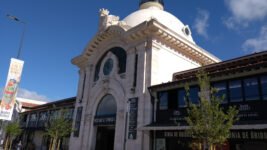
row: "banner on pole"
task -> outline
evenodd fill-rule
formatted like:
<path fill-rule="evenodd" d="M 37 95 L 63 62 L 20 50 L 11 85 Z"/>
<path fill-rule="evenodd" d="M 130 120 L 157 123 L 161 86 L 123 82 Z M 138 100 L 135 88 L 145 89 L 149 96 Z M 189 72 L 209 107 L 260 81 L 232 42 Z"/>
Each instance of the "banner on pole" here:
<path fill-rule="evenodd" d="M 24 61 L 13 58 L 11 58 L 11 61 L 7 78 L 7 81 L 3 92 L 3 96 L 1 100 L 0 109 L 0 119 L 7 120 L 11 120 L 13 112 L 15 102 L 16 98 L 17 91 L 18 89 L 18 85 L 20 81 L 24 63 Z"/>

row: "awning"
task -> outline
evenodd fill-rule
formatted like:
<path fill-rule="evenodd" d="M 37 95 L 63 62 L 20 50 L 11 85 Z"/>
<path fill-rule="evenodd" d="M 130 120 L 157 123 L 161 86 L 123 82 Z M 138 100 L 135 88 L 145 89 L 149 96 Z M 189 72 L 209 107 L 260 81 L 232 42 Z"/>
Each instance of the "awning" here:
<path fill-rule="evenodd" d="M 167 125 L 157 124 L 153 123 L 155 124 L 151 124 L 141 127 L 139 127 L 138 130 L 149 130 L 153 131 L 155 130 L 159 131 L 164 130 L 185 130 L 189 129 L 189 126 L 183 126 Z M 256 129 L 267 129 L 267 124 L 253 124 L 249 125 L 235 125 L 230 129 L 233 130 L 244 130 L 253 129 L 251 130 Z"/>

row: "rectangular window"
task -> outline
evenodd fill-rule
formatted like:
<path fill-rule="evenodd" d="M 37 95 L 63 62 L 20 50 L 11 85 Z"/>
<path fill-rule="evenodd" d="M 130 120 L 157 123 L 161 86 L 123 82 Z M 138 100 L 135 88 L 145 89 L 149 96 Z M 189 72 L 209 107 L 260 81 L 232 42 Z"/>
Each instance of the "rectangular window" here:
<path fill-rule="evenodd" d="M 36 125 L 37 118 L 37 114 L 33 113 L 35 114 L 31 114 L 30 117 L 28 125 L 30 127 L 35 127 Z"/>
<path fill-rule="evenodd" d="M 177 96 L 177 90 L 172 90 L 168 91 L 168 109 L 177 109 L 177 98 L 178 94 Z"/>
<path fill-rule="evenodd" d="M 41 112 L 39 115 L 39 121 L 46 121 L 47 119 L 47 112 L 45 111 L 46 112 Z"/>
<path fill-rule="evenodd" d="M 30 121 L 36 121 L 37 119 L 37 114 L 31 114 L 30 117 Z"/>
<path fill-rule="evenodd" d="M 263 75 L 265 76 L 261 76 L 261 83 L 262 97 L 264 100 L 267 100 L 267 75 Z"/>
<path fill-rule="evenodd" d="M 166 92 L 160 92 L 159 95 L 159 110 L 167 110 L 168 108 L 168 93 Z"/>
<path fill-rule="evenodd" d="M 53 120 L 57 118 L 58 118 L 59 114 L 59 110 L 51 110 L 50 113 L 49 120 Z"/>
<path fill-rule="evenodd" d="M 75 122 L 74 133 L 74 137 L 79 137 L 79 134 L 81 122 L 82 114 L 83 107 L 79 107 L 78 106 L 77 111 Z"/>
<path fill-rule="evenodd" d="M 70 120 L 72 119 L 74 108 L 69 108 L 65 110 L 64 114 L 64 118 Z"/>
<path fill-rule="evenodd" d="M 229 82 L 230 101 L 233 102 L 238 102 L 242 101 L 243 97 L 242 99 L 242 85 L 241 80 L 234 80 Z"/>
<path fill-rule="evenodd" d="M 214 83 L 213 85 L 213 89 L 214 87 L 216 90 L 215 96 L 219 98 L 219 99 L 224 98 L 222 102 L 223 103 L 227 103 L 228 98 L 227 91 L 227 86 L 226 82 L 217 82 L 219 83 Z"/>
<path fill-rule="evenodd" d="M 190 101 L 194 104 L 198 104 L 199 102 L 199 97 L 198 92 L 199 94 L 199 88 L 197 87 L 190 87 L 189 93 L 190 93 L 189 97 Z"/>
<path fill-rule="evenodd" d="M 38 124 L 37 122 L 38 127 L 45 127 L 45 123 L 47 122 L 47 118 L 48 116 L 47 111 L 43 111 L 45 112 L 41 112 L 39 113 L 39 117 Z"/>
<path fill-rule="evenodd" d="M 179 89 L 178 92 L 178 103 L 179 107 L 186 107 L 186 98 L 185 100 L 186 96 L 185 98 L 186 94 L 185 89 Z"/>
<path fill-rule="evenodd" d="M 259 94 L 258 79 L 255 77 L 251 77 L 253 78 L 248 78 L 244 80 L 244 89 L 245 99 L 249 101 L 252 100 L 259 100 L 260 98 L 259 99 Z"/>

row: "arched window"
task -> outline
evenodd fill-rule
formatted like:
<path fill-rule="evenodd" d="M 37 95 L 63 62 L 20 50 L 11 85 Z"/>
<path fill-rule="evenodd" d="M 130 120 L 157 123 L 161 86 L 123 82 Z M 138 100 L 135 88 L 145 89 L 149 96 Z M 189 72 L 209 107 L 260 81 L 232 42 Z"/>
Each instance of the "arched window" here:
<path fill-rule="evenodd" d="M 108 95 L 104 96 L 98 106 L 96 114 L 97 117 L 106 116 L 111 116 L 116 115 L 117 108 L 115 99 L 114 98 L 112 95 Z"/>
<path fill-rule="evenodd" d="M 113 48 L 112 48 L 105 53 L 99 60 L 96 65 L 94 79 L 94 81 L 97 81 L 99 78 L 99 74 L 101 65 L 103 60 L 109 51 L 110 52 L 111 52 L 117 57 L 119 65 L 118 63 L 118 65 L 119 69 L 118 67 L 118 74 L 125 73 L 126 69 L 126 62 L 127 56 L 126 52 L 123 48 L 119 47 L 115 47 Z"/>

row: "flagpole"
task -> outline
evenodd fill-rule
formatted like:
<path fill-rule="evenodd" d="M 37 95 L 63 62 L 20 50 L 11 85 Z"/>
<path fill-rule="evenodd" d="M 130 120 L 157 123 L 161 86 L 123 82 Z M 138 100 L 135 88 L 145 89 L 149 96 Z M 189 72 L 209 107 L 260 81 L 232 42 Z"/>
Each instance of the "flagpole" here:
<path fill-rule="evenodd" d="M 22 24 L 23 25 L 23 29 L 20 40 L 19 47 L 17 55 L 16 59 L 17 58 L 18 60 L 21 56 L 21 53 L 23 45 L 24 39 L 26 28 L 26 23 L 23 21 L 22 21 L 15 16 L 14 16 L 7 14 L 6 16 L 10 19 L 17 22 Z"/>
<path fill-rule="evenodd" d="M 26 24 L 23 22 L 22 21 L 23 27 L 23 31 L 21 36 L 19 48 L 17 56 L 17 60 L 18 59 L 20 58 L 23 45 L 25 32 L 26 30 Z"/>

